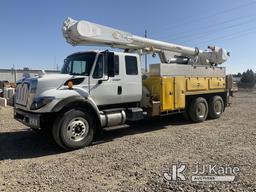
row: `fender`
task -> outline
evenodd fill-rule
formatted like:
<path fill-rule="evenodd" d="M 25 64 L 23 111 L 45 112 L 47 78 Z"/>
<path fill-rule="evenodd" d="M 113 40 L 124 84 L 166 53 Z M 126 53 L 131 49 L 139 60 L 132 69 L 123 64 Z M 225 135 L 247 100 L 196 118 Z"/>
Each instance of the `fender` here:
<path fill-rule="evenodd" d="M 82 107 L 84 107 L 91 110 L 92 112 L 96 117 L 102 125 L 101 120 L 100 112 L 97 106 L 91 98 L 86 98 L 81 96 L 75 95 L 77 96 L 71 96 L 62 100 L 53 107 L 52 112 L 56 112 L 55 113 L 59 112 L 64 109 L 78 107 L 76 106 Z"/>

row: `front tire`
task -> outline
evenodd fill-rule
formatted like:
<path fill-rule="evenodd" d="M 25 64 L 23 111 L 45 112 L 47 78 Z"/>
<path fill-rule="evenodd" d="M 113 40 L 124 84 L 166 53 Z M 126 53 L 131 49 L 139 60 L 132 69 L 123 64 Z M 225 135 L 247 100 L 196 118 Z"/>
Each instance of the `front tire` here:
<path fill-rule="evenodd" d="M 70 110 L 65 112 L 60 115 L 55 121 L 52 132 L 53 133 L 53 137 L 56 143 L 61 147 L 67 150 L 72 150 L 82 148 L 91 144 L 93 140 L 95 133 L 96 128 L 96 124 L 95 120 L 91 114 L 87 111 L 85 111 L 81 109 L 72 109 Z"/>
<path fill-rule="evenodd" d="M 190 103 L 188 113 L 189 111 L 189 116 L 191 120 L 192 121 L 197 123 L 205 121 L 208 115 L 208 104 L 205 98 L 201 97 L 197 97 L 199 98 L 196 98 Z"/>

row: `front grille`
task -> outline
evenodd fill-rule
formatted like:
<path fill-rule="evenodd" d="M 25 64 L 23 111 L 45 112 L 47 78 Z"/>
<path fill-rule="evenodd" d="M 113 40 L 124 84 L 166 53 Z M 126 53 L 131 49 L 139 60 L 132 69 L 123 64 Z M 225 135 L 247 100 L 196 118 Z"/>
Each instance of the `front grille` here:
<path fill-rule="evenodd" d="M 15 96 L 16 94 L 15 100 L 17 104 L 24 106 L 26 106 L 28 101 L 29 93 L 29 83 L 25 82 L 23 83 L 21 83 L 17 85 L 16 89 L 16 93 Z"/>

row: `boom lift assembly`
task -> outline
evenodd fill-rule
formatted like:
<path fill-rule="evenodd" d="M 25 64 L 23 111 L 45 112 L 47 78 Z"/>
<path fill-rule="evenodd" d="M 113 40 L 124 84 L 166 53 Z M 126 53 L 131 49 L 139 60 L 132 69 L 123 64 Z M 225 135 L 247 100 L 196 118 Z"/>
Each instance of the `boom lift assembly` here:
<path fill-rule="evenodd" d="M 209 118 L 219 118 L 229 103 L 229 97 L 232 93 L 232 76 L 226 76 L 224 67 L 217 66 L 228 60 L 229 54 L 225 49 L 211 46 L 206 51 L 137 36 L 130 33 L 82 20 L 78 21 L 69 18 L 64 21 L 63 28 L 63 34 L 67 42 L 73 45 L 97 45 L 123 49 L 125 52 L 95 51 L 79 52 L 70 55 L 66 58 L 60 75 L 45 75 L 20 80 L 17 86 L 14 113 L 15 118 L 39 132 L 51 132 L 54 139 L 58 145 L 66 149 L 74 149 L 86 146 L 92 142 L 96 132 L 105 127 L 123 124 L 129 121 L 135 121 L 152 116 L 166 115 L 176 113 L 185 113 L 192 122 L 201 122 Z M 146 78 L 142 79 L 141 64 L 141 55 L 150 53 L 159 55 L 161 63 L 150 65 L 149 71 Z"/>

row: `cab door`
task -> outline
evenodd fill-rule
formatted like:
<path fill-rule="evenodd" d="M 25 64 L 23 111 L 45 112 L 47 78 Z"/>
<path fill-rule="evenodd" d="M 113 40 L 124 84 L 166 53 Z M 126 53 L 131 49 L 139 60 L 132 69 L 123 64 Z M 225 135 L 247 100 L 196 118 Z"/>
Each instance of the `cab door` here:
<path fill-rule="evenodd" d="M 123 90 L 123 102 L 126 103 L 130 103 L 139 102 L 141 101 L 142 93 L 142 77 L 141 72 L 140 59 L 138 55 L 136 54 L 127 54 L 127 53 L 123 55 L 122 60 L 124 70 L 123 73 L 124 75 L 122 84 Z"/>
<path fill-rule="evenodd" d="M 92 98 L 98 106 L 122 103 L 122 97 L 123 93 L 122 86 L 123 77 L 122 76 L 119 72 L 119 56 L 117 55 L 114 56 L 115 68 L 115 76 L 113 77 L 108 77 L 107 72 L 107 63 L 106 63 L 104 58 L 104 54 L 100 53 L 98 56 L 97 60 L 90 76 L 89 86 L 90 92 L 90 94 Z"/>

